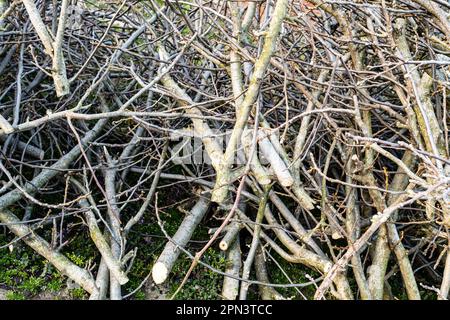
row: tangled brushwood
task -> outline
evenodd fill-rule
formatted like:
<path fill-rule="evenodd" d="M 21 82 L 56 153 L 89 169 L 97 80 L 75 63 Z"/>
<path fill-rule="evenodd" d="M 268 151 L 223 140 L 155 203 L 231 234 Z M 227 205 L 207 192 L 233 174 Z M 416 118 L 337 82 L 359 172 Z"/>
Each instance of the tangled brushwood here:
<path fill-rule="evenodd" d="M 1 251 L 24 243 L 89 294 L 91 299 L 121 299 L 134 297 L 123 292 L 138 251 L 153 244 L 145 239 L 129 244 L 134 230 L 144 223 L 155 224 L 165 237 L 165 246 L 156 249 L 157 255 L 148 261 L 152 269 L 136 289 L 149 282 L 162 286 L 172 274 L 177 260 L 189 258 L 190 267 L 183 272 L 174 296 L 188 283 L 195 269 L 206 267 L 224 277 L 220 295 L 225 299 L 288 299 L 282 288 L 313 289 L 313 299 L 395 299 L 392 286 L 400 287 L 406 299 L 448 299 L 450 283 L 450 162 L 449 151 L 450 101 L 450 6 L 446 0 L 267 0 L 255 1 L 189 0 L 106 1 L 80 0 L 0 0 L 0 222 L 6 235 Z M 69 259 L 65 247 L 70 242 L 69 227 L 87 235 L 98 254 L 92 263 L 80 266 Z M 273 281 L 273 258 L 305 271 L 308 281 L 294 282 L 286 270 L 285 281 Z M 227 261 L 222 269 L 209 265 L 203 257 L 210 249 L 225 253 Z M 184 216 L 175 233 L 167 229 L 171 206 L 179 207 Z M 210 229 L 209 238 L 193 247 L 192 234 L 203 225 Z"/>

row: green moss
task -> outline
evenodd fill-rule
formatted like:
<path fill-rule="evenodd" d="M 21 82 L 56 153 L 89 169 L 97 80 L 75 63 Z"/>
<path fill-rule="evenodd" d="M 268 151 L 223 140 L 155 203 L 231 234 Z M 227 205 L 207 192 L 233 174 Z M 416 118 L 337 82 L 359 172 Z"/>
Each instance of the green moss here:
<path fill-rule="evenodd" d="M 0 286 L 10 289 L 8 299 L 19 300 L 28 299 L 48 289 L 54 292 L 60 291 L 63 287 L 65 282 L 65 276 L 62 275 L 42 257 L 34 252 L 32 249 L 20 243 L 16 243 L 12 251 L 8 249 L 0 249 Z M 11 240 L 10 237 L 0 236 L 0 245 L 5 245 Z"/>
<path fill-rule="evenodd" d="M 78 300 L 83 300 L 87 298 L 87 294 L 85 290 L 81 288 L 77 288 L 69 290 L 70 295 L 73 299 Z"/>
<path fill-rule="evenodd" d="M 0 249 L 0 285 L 2 285 L 10 288 L 23 286 L 20 290 L 27 290 L 31 292 L 35 292 L 37 287 L 42 284 L 39 280 L 39 272 L 42 272 L 42 267 L 45 260 L 41 257 L 33 253 L 32 250 L 17 243 L 14 247 L 13 251 L 6 249 Z M 0 245 L 3 244 L 8 243 L 9 240 L 3 236 L 0 240 Z"/>
<path fill-rule="evenodd" d="M 138 300 L 145 300 L 146 298 L 145 292 L 141 290 L 140 290 L 136 292 L 134 296 L 135 299 Z"/>
<path fill-rule="evenodd" d="M 62 290 L 64 282 L 63 281 L 61 277 L 56 277 L 50 281 L 46 284 L 46 288 L 53 292 L 57 292 L 61 290 Z"/>
<path fill-rule="evenodd" d="M 188 27 L 184 27 L 183 29 L 182 27 L 181 34 L 185 36 L 190 34 L 190 29 Z"/>
<path fill-rule="evenodd" d="M 205 267 L 198 265 L 193 271 L 189 278 L 184 286 L 174 299 L 181 300 L 190 300 L 195 299 L 206 300 L 219 299 L 221 298 L 220 294 L 223 280 L 223 276 Z M 173 269 L 169 280 L 170 286 L 169 295 L 171 296 L 178 288 L 193 260 L 184 257 L 180 257 Z M 202 258 L 202 261 L 217 269 L 224 271 L 226 264 L 226 260 L 224 254 L 219 250 L 209 248 Z"/>
<path fill-rule="evenodd" d="M 45 281 L 46 280 L 42 277 L 38 277 L 32 276 L 30 277 L 24 281 L 22 283 L 18 288 L 32 295 L 37 294 L 43 286 Z"/>
<path fill-rule="evenodd" d="M 26 298 L 22 293 L 14 291 L 8 291 L 6 294 L 6 299 L 9 300 L 25 300 Z"/>
<path fill-rule="evenodd" d="M 69 252 L 71 253 L 67 253 L 67 257 L 74 263 L 78 266 L 82 268 L 85 263 L 84 257 L 73 252 Z"/>

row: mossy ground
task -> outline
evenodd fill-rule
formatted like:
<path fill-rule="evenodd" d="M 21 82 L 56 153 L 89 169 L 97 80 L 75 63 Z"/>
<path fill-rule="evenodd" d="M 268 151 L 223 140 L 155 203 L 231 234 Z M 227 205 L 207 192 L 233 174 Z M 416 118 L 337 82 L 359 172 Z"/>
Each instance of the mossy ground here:
<path fill-rule="evenodd" d="M 65 299 L 88 299 L 88 294 L 81 288 L 76 288 L 67 289 L 67 277 L 63 276 L 49 263 L 22 242 L 17 242 L 11 247 L 6 245 L 14 239 L 10 234 L 5 232 L 0 238 L 0 272 L 0 289 L 7 290 L 6 298 L 13 300 L 40 298 L 44 292 L 49 293 L 54 298 L 58 299 L 58 294 Z M 137 248 L 136 255 L 128 274 L 129 282 L 123 286 L 123 296 L 133 292 L 149 274 L 152 266 L 167 241 L 156 220 L 155 215 L 147 214 L 131 231 L 128 238 L 127 249 Z M 175 299 L 220 299 L 220 294 L 223 277 L 208 269 L 198 265 L 184 287 Z M 81 267 L 91 267 L 99 264 L 100 258 L 99 254 L 89 236 L 85 226 L 79 224 L 72 227 L 70 232 L 65 235 L 69 242 L 62 251 L 72 262 Z M 161 205 L 160 215 L 164 223 L 164 228 L 171 236 L 175 233 L 183 219 L 185 214 L 173 206 L 166 204 L 172 201 L 168 198 L 160 197 Z M 172 271 L 167 287 L 167 296 L 172 296 L 191 264 L 191 259 L 182 253 Z M 206 243 L 209 238 L 208 231 L 208 226 L 201 225 L 196 230 L 188 246 L 191 253 L 200 250 Z M 225 255 L 216 248 L 210 248 L 203 257 L 203 261 L 223 271 L 225 267 Z M 145 286 L 128 298 L 132 299 L 146 299 Z M 81 220 L 76 217 L 67 218 L 67 222 L 73 225 Z M 124 210 L 124 217 L 133 213 Z M 51 234 L 45 234 L 43 238 L 50 239 Z M 19 217 L 21 212 L 15 212 Z"/>
<path fill-rule="evenodd" d="M 71 286 L 68 288 L 67 277 L 63 276 L 50 264 L 22 242 L 15 242 L 13 246 L 6 246 L 13 238 L 7 231 L 0 235 L 0 289 L 7 290 L 6 299 L 18 300 L 42 298 L 44 292 L 53 299 L 88 299 L 88 294 L 82 289 Z M 167 241 L 156 220 L 154 213 L 150 212 L 133 228 L 128 237 L 127 251 L 137 248 L 136 255 L 128 274 L 129 282 L 123 286 L 123 295 L 127 295 L 134 291 L 151 272 L 151 268 Z M 61 251 L 73 262 L 80 267 L 96 269 L 100 260 L 100 256 L 88 234 L 86 227 L 80 223 L 79 216 L 67 217 L 68 227 L 64 238 L 70 242 Z M 198 264 L 186 283 L 174 299 L 221 299 L 223 276 Z M 279 284 L 289 283 L 286 273 L 293 283 L 304 283 L 319 277 L 318 273 L 301 265 L 289 263 L 273 252 L 267 263 L 270 281 Z M 169 197 L 162 194 L 159 198 L 161 207 L 160 216 L 169 235 L 174 235 L 185 215 Z M 165 298 L 171 297 L 181 283 L 193 260 L 182 252 L 170 275 L 168 283 L 165 287 Z M 220 222 L 213 217 L 212 211 L 196 230 L 188 247 L 191 253 L 199 252 L 209 239 L 208 228 L 217 227 Z M 226 266 L 226 260 L 223 252 L 214 245 L 203 255 L 202 260 L 217 269 L 224 271 Z M 285 297 L 291 299 L 312 299 L 315 291 L 315 285 L 302 288 L 275 288 Z M 401 280 L 401 275 L 398 271 L 389 281 L 394 299 L 408 299 Z M 141 287 L 128 299 L 147 299 L 146 285 Z M 259 299 L 258 287 L 252 284 L 247 297 L 252 300 Z M 436 299 L 436 295 L 428 290 L 421 290 L 423 299 Z M 245 259 L 246 241 L 252 238 L 244 233 L 241 243 Z M 183 199 L 176 194 L 181 190 L 172 190 L 164 194 Z M 125 218 L 134 213 L 131 209 L 123 212 Z M 194 203 L 182 203 L 183 207 L 190 208 Z M 351 285 L 356 293 L 356 284 L 353 280 Z M 51 234 L 43 234 L 44 238 L 51 239 Z M 255 279 L 253 272 L 250 278 Z"/>
<path fill-rule="evenodd" d="M 12 300 L 21 300 L 37 298 L 43 293 L 54 296 L 55 299 L 61 298 L 66 299 L 83 299 L 87 297 L 85 291 L 79 288 L 67 289 L 67 278 L 61 274 L 50 264 L 42 257 L 36 254 L 29 248 L 23 244 L 17 243 L 12 247 L 0 249 L 0 288 L 7 290 L 6 298 Z M 86 251 L 86 246 L 80 246 L 67 254 L 68 258 L 78 265 L 84 266 L 93 252 Z M 0 238 L 0 245 L 9 242 L 8 238 L 3 235 Z M 66 291 L 63 295 L 59 295 L 62 291 Z"/>

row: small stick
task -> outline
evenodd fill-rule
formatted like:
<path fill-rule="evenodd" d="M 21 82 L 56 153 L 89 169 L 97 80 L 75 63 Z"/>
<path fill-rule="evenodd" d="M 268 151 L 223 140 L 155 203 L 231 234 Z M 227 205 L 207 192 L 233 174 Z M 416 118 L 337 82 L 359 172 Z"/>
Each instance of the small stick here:
<path fill-rule="evenodd" d="M 253 263 L 254 257 L 259 244 L 259 238 L 261 229 L 261 225 L 266 207 L 268 199 L 268 195 L 271 187 L 271 185 L 266 186 L 263 194 L 261 198 L 257 214 L 251 246 L 247 257 L 244 263 L 243 279 L 247 280 L 249 278 L 251 266 Z M 250 285 L 248 282 L 242 282 L 239 297 L 240 300 L 246 300 L 247 296 L 248 289 Z"/>
<path fill-rule="evenodd" d="M 230 274 L 236 277 L 239 277 L 241 265 L 241 256 L 240 241 L 238 237 L 229 248 L 227 255 L 227 266 L 224 273 Z M 234 278 L 229 277 L 225 276 L 224 279 L 222 291 L 222 296 L 227 300 L 235 300 L 238 295 L 239 291 L 239 285 L 240 281 Z"/>

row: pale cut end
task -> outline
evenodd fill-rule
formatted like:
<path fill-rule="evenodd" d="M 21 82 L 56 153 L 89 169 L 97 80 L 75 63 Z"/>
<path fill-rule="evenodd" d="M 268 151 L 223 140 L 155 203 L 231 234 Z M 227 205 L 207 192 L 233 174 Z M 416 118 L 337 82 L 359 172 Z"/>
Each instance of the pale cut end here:
<path fill-rule="evenodd" d="M 314 209 L 314 206 L 315 202 L 306 192 L 303 188 L 298 186 L 294 186 L 294 187 L 292 190 L 300 204 L 303 208 L 310 210 Z"/>
<path fill-rule="evenodd" d="M 164 263 L 160 262 L 158 262 L 153 266 L 152 271 L 152 277 L 153 279 L 156 284 L 160 284 L 164 282 L 167 278 L 169 273 L 167 268 Z"/>
<path fill-rule="evenodd" d="M 292 177 L 288 171 L 287 172 L 287 168 L 278 169 L 271 166 L 270 169 L 271 173 L 275 176 L 281 185 L 285 187 L 289 187 L 293 185 L 294 183 L 294 181 Z"/>
<path fill-rule="evenodd" d="M 257 178 L 259 183 L 262 185 L 268 185 L 273 181 L 268 177 L 260 177 L 259 179 Z"/>
<path fill-rule="evenodd" d="M 14 130 L 10 123 L 0 114 L 0 129 L 4 131 L 2 132 L 5 134 L 9 134 L 13 132 Z"/>
<path fill-rule="evenodd" d="M 279 177 L 279 181 L 281 185 L 285 187 L 289 187 L 293 185 L 294 182 L 292 178 L 290 177 Z"/>
<path fill-rule="evenodd" d="M 294 184 L 294 180 L 287 168 L 288 167 L 282 168 L 277 168 L 272 166 L 272 169 L 276 176 L 277 176 L 278 180 L 282 186 L 287 187 L 289 187 L 293 185 Z M 282 161 L 281 158 L 280 161 Z"/>
<path fill-rule="evenodd" d="M 332 239 L 336 240 L 339 239 L 343 238 L 343 236 L 339 233 L 341 232 L 335 231 L 332 233 Z"/>
<path fill-rule="evenodd" d="M 226 242 L 222 241 L 219 243 L 219 247 L 222 251 L 226 251 L 228 248 L 228 244 Z"/>

